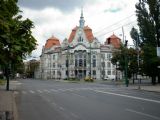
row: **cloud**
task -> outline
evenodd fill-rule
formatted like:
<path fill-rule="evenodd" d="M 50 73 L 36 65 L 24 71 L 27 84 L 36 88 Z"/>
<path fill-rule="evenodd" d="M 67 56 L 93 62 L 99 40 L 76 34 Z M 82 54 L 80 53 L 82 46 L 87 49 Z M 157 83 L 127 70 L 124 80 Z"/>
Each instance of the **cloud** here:
<path fill-rule="evenodd" d="M 109 12 L 114 13 L 118 12 L 122 10 L 122 8 L 112 8 L 104 10 L 104 12 Z"/>
<path fill-rule="evenodd" d="M 40 9 L 44 9 L 49 7 L 54 8 L 56 8 L 64 12 L 67 12 L 72 11 L 76 8 L 78 7 L 78 8 L 84 5 L 85 3 L 90 2 L 92 1 L 90 0 L 19 0 L 18 3 L 19 6 L 22 7 L 38 10 Z"/>
<path fill-rule="evenodd" d="M 107 9 L 104 10 L 104 12 L 109 12 L 114 13 L 122 11 L 124 8 L 125 10 L 126 5 L 127 6 L 125 1 L 121 0 L 108 0 Z"/>
<path fill-rule="evenodd" d="M 92 28 L 93 33 L 100 31 L 98 34 L 94 34 L 94 36 L 98 38 L 98 40 L 102 43 L 104 43 L 105 39 L 114 33 L 117 35 L 121 34 L 122 32 L 121 28 L 123 25 L 135 20 L 135 17 L 130 17 L 130 18 L 120 22 L 120 23 L 110 27 L 107 27 L 126 17 L 131 15 L 134 14 L 135 9 L 134 5 L 136 0 L 129 1 L 123 0 L 81 0 L 68 0 L 19 0 L 20 10 L 24 11 L 23 12 L 22 14 L 24 18 L 28 18 L 32 20 L 34 22 L 35 28 L 31 31 L 33 32 L 33 36 L 37 39 L 39 45 L 37 46 L 37 50 L 33 51 L 32 55 L 34 56 L 38 56 L 41 54 L 42 48 L 45 44 L 47 39 L 51 37 L 53 35 L 58 38 L 59 38 L 61 42 L 65 39 L 63 38 L 69 38 L 72 29 L 77 25 L 79 25 L 79 21 L 81 9 L 82 4 L 84 9 L 84 14 L 85 24 Z M 129 37 L 130 27 L 134 25 L 134 24 L 129 25 L 131 26 L 124 26 L 125 33 L 127 37 L 128 39 Z M 120 28 L 116 30 L 115 30 L 118 26 Z"/>

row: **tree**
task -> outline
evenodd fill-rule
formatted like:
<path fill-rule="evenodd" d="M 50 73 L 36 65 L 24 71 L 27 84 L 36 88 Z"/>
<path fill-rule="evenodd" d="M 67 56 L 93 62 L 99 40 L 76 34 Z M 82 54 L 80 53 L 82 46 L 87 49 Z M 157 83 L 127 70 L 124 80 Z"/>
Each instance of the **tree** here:
<path fill-rule="evenodd" d="M 7 90 L 9 90 L 9 75 L 8 70 L 9 72 L 11 68 L 12 69 L 15 64 L 22 63 L 23 59 L 29 54 L 36 48 L 36 42 L 35 38 L 30 34 L 32 34 L 31 30 L 34 26 L 32 21 L 28 19 L 22 20 L 22 16 L 20 15 L 19 14 L 20 11 L 17 5 L 18 0 L 1 0 L 0 3 L 0 62 L 4 69 L 6 78 L 7 78 Z"/>
<path fill-rule="evenodd" d="M 160 29 L 159 31 L 160 25 L 160 4 L 159 0 L 139 0 L 139 1 L 136 5 L 136 12 L 137 18 L 140 34 L 140 38 L 142 42 L 141 47 L 142 52 L 143 50 L 143 72 L 147 75 L 151 77 L 152 77 L 152 84 L 155 84 L 156 80 L 156 76 L 158 76 L 158 81 L 160 84 L 160 72 L 158 72 L 158 70 L 157 66 L 159 66 L 160 64 L 160 57 L 159 59 L 156 55 L 156 48 L 158 44 L 159 46 L 160 33 Z"/>
<path fill-rule="evenodd" d="M 138 30 L 133 27 L 130 32 L 130 35 L 133 40 L 134 46 L 139 47 L 141 44 L 141 40 L 140 42 Z"/>
<path fill-rule="evenodd" d="M 112 59 L 111 60 L 112 64 L 116 65 L 117 61 L 119 63 L 119 67 L 118 69 L 123 72 L 125 71 L 125 57 L 127 57 L 127 62 L 128 66 L 127 67 L 128 71 L 127 73 L 127 77 L 130 78 L 136 74 L 137 74 L 138 69 L 137 66 L 137 53 L 135 49 L 131 48 L 125 48 L 122 44 L 119 50 L 114 52 L 113 55 Z M 133 78 L 133 84 L 134 82 L 134 76 Z"/>

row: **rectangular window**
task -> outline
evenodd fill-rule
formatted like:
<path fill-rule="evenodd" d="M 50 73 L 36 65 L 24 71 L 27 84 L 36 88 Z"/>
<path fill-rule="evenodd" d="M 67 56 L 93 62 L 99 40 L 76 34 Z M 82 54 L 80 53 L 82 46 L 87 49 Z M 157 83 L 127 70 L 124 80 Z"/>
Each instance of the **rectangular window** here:
<path fill-rule="evenodd" d="M 86 67 L 86 59 L 84 59 L 84 67 Z"/>
<path fill-rule="evenodd" d="M 108 70 L 107 73 L 109 75 L 111 75 L 111 70 Z"/>
<path fill-rule="evenodd" d="M 75 60 L 75 67 L 79 66 L 78 65 L 78 62 L 76 58 Z"/>
<path fill-rule="evenodd" d="M 79 67 L 82 67 L 83 66 L 83 62 L 82 59 L 79 59 Z"/>
<path fill-rule="evenodd" d="M 69 63 L 67 59 L 66 61 L 66 67 L 70 66 L 69 65 Z"/>
<path fill-rule="evenodd" d="M 105 76 L 105 70 L 102 70 L 102 76 Z"/>
<path fill-rule="evenodd" d="M 109 53 L 107 55 L 107 59 L 111 59 L 112 55 L 113 54 Z"/>
<path fill-rule="evenodd" d="M 111 68 L 111 63 L 109 61 L 107 64 L 108 69 L 109 68 Z"/>
<path fill-rule="evenodd" d="M 55 75 L 55 71 L 53 71 L 53 75 Z"/>
<path fill-rule="evenodd" d="M 96 75 L 96 70 L 93 70 L 93 75 Z"/>
<path fill-rule="evenodd" d="M 53 63 L 53 68 L 55 68 L 55 63 Z"/>
<path fill-rule="evenodd" d="M 116 71 L 114 69 L 112 72 L 112 75 L 115 75 L 116 73 Z"/>
<path fill-rule="evenodd" d="M 104 59 L 105 59 L 105 54 L 101 54 L 101 58 Z"/>
<path fill-rule="evenodd" d="M 61 72 L 59 71 L 56 72 L 58 73 L 56 74 L 61 75 Z"/>
<path fill-rule="evenodd" d="M 96 67 L 96 59 L 93 59 L 93 67 Z"/>
<path fill-rule="evenodd" d="M 104 69 L 105 66 L 105 62 L 102 62 L 101 64 Z"/>
<path fill-rule="evenodd" d="M 53 55 L 53 60 L 55 60 L 55 55 Z"/>
<path fill-rule="evenodd" d="M 68 71 L 66 69 L 66 76 L 68 76 Z"/>

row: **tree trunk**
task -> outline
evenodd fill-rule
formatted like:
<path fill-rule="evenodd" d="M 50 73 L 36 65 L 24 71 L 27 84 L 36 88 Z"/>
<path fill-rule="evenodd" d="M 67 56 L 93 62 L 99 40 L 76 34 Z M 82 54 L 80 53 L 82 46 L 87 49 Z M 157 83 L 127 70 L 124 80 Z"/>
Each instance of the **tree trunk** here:
<path fill-rule="evenodd" d="M 155 85 L 156 83 L 156 77 L 154 76 L 152 76 L 152 85 Z"/>
<path fill-rule="evenodd" d="M 158 76 L 158 83 L 160 83 L 160 73 Z"/>
<path fill-rule="evenodd" d="M 133 74 L 133 85 L 135 83 L 134 72 Z"/>
<path fill-rule="evenodd" d="M 7 82 L 6 86 L 6 90 L 9 91 L 9 71 L 8 67 L 9 66 L 5 67 L 5 74 L 4 74 L 6 78 Z"/>

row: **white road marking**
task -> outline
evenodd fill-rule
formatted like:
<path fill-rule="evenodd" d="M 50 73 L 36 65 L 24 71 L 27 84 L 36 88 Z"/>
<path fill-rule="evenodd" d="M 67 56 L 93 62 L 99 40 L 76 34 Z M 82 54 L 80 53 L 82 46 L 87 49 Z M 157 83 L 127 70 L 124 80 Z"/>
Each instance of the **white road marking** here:
<path fill-rule="evenodd" d="M 151 102 L 158 103 L 160 104 L 160 101 L 156 100 L 155 100 L 144 98 L 132 96 L 121 94 L 110 92 L 102 91 L 96 90 L 92 90 L 99 93 L 103 93 L 113 95 L 124 97 L 135 99 L 140 100 Z"/>
<path fill-rule="evenodd" d="M 57 106 L 57 104 L 53 102 L 50 104 L 52 104 L 56 106 Z"/>
<path fill-rule="evenodd" d="M 30 90 L 30 93 L 36 93 L 32 90 Z"/>
<path fill-rule="evenodd" d="M 44 90 L 45 92 L 50 93 L 50 91 L 45 89 Z"/>
<path fill-rule="evenodd" d="M 76 116 L 76 114 L 72 112 L 70 113 L 73 117 L 78 118 L 79 118 L 77 114 Z"/>
<path fill-rule="evenodd" d="M 158 117 L 148 114 L 141 112 L 130 109 L 126 109 L 126 111 L 134 113 L 148 117 L 152 118 L 153 119 L 160 120 L 160 117 Z"/>
<path fill-rule="evenodd" d="M 52 90 L 51 91 L 56 92 L 58 91 L 54 89 L 50 89 Z"/>
<path fill-rule="evenodd" d="M 64 111 L 65 109 L 62 107 L 60 107 L 58 108 Z"/>
<path fill-rule="evenodd" d="M 44 93 L 40 90 L 36 90 L 40 93 Z"/>

